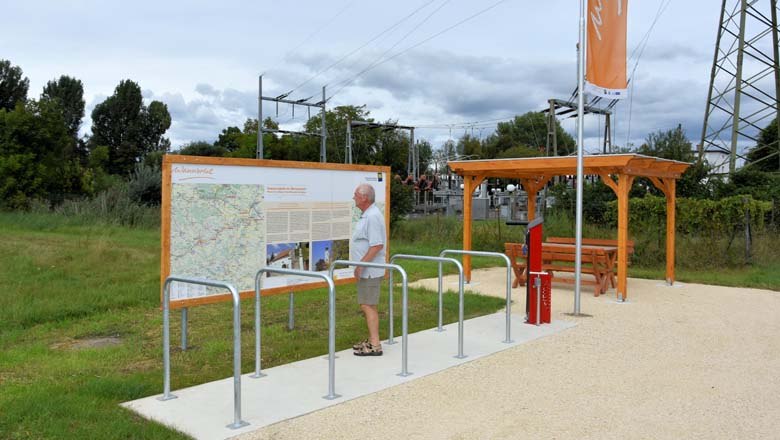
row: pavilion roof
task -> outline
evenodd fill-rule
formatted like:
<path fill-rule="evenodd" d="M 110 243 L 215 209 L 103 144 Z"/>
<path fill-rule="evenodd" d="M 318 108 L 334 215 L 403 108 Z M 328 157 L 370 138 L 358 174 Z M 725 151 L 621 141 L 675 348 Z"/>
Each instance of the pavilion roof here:
<path fill-rule="evenodd" d="M 542 157 L 453 161 L 448 162 L 449 167 L 457 174 L 463 176 L 472 176 L 514 178 L 538 178 L 542 176 L 571 175 L 576 175 L 576 156 L 565 156 L 561 157 Z M 610 155 L 589 155 L 583 157 L 583 171 L 585 175 L 616 174 L 622 174 L 642 177 L 677 178 L 692 164 L 689 163 L 637 154 L 612 154 Z"/>

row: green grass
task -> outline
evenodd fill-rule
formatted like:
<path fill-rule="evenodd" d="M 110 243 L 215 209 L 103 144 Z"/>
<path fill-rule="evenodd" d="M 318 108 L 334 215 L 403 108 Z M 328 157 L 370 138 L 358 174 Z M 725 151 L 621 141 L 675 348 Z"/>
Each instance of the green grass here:
<path fill-rule="evenodd" d="M 746 262 L 744 237 L 738 230 L 730 244 L 727 236 L 716 237 L 677 234 L 676 239 L 676 277 L 678 281 L 739 287 L 753 287 L 780 291 L 780 234 L 769 227 L 753 234 L 750 261 Z M 400 223 L 393 233 L 391 248 L 392 254 L 401 253 L 436 255 L 443 249 L 459 249 L 462 243 L 462 220 L 452 217 L 431 216 Z M 665 227 L 660 226 L 651 230 L 630 230 L 629 237 L 635 241 L 635 251 L 629 271 L 629 277 L 665 279 Z M 473 222 L 473 249 L 486 251 L 503 252 L 503 242 L 523 242 L 526 228 L 506 225 L 494 219 Z M 544 220 L 544 236 L 574 236 L 574 220 L 552 212 Z M 409 273 L 421 277 L 434 277 L 437 273 L 437 265 L 433 263 L 410 262 L 405 264 Z M 583 237 L 600 238 L 617 238 L 616 230 L 589 224 L 583 224 Z M 473 268 L 503 265 L 496 259 L 472 258 Z M 456 273 L 453 265 L 446 265 L 442 267 L 446 273 Z"/>
<path fill-rule="evenodd" d="M 780 291 L 780 264 L 773 262 L 769 264 L 765 264 L 714 270 L 692 269 L 675 269 L 675 276 L 677 281 L 723 286 L 756 288 Z M 628 276 L 640 278 L 664 280 L 665 276 L 665 268 L 642 268 L 630 267 Z"/>
<path fill-rule="evenodd" d="M 0 213 L 0 328 L 0 439 L 84 438 L 185 438 L 181 434 L 146 420 L 118 406 L 122 402 L 162 392 L 161 317 L 159 298 L 159 230 L 97 225 L 60 215 Z M 173 311 L 171 323 L 172 352 L 171 367 L 172 390 L 226 377 L 232 375 L 232 307 L 225 303 L 191 308 L 189 315 L 189 338 L 191 349 L 183 352 L 177 347 L 180 336 L 180 313 Z M 295 295 L 296 328 L 287 330 L 287 294 L 263 299 L 263 369 L 320 355 L 327 351 L 327 291 L 321 289 Z M 353 284 L 337 288 L 337 349 L 344 349 L 365 336 L 365 324 L 356 302 Z M 409 332 L 435 327 L 437 319 L 437 297 L 429 291 L 409 289 Z M 254 371 L 253 301 L 242 301 L 242 372 Z M 503 299 L 467 295 L 465 307 L 467 317 L 491 313 L 503 307 Z M 436 273 L 436 264 L 404 264 L 413 279 Z M 445 323 L 457 320 L 457 295 L 445 294 Z M 78 345 L 89 339 L 113 337 L 117 345 L 79 349 Z M 381 337 L 387 337 L 386 290 L 380 303 Z M 400 290 L 395 291 L 396 333 L 400 328 Z M 418 249 L 400 246 L 392 252 L 424 253 Z"/>

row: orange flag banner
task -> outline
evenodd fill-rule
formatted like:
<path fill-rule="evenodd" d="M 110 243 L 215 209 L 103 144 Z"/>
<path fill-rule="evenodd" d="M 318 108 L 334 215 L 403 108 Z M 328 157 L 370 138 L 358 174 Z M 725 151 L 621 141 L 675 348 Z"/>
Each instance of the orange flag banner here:
<path fill-rule="evenodd" d="M 627 96 L 626 53 L 627 15 L 627 6 L 628 0 L 588 0 L 586 20 L 587 24 L 587 54 L 585 92 L 592 95 L 610 99 L 621 99 Z"/>

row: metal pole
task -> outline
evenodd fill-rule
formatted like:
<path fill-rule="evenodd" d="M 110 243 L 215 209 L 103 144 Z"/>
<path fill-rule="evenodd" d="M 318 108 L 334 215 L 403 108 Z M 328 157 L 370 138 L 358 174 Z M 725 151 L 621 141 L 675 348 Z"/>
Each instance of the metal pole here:
<path fill-rule="evenodd" d="M 734 174 L 736 167 L 737 144 L 739 133 L 740 111 L 742 88 L 742 73 L 743 69 L 745 25 L 746 20 L 747 0 L 741 0 L 739 39 L 738 46 L 735 82 L 735 89 L 732 124 L 731 149 L 729 164 L 729 175 Z"/>
<path fill-rule="evenodd" d="M 329 313 L 328 317 L 329 323 L 329 343 L 328 341 L 329 353 L 328 357 L 329 371 L 328 394 L 324 398 L 328 400 L 333 400 L 341 396 L 335 393 L 335 330 L 336 326 L 335 317 L 335 286 L 331 277 L 327 278 L 329 293 Z"/>
<path fill-rule="evenodd" d="M 352 164 L 352 139 L 351 124 L 351 120 L 347 120 L 346 141 L 345 163 Z"/>
<path fill-rule="evenodd" d="M 584 104 L 584 81 L 585 59 L 585 16 L 586 9 L 585 4 L 585 0 L 580 0 L 579 40 L 578 51 L 578 102 L 577 147 L 577 157 L 576 166 L 577 170 L 575 238 L 575 281 L 574 304 L 574 315 L 580 314 L 580 287 L 582 216 L 583 169 L 583 138 Z"/>
<path fill-rule="evenodd" d="M 780 105 L 780 43 L 778 37 L 777 3 L 777 0 L 770 0 L 771 12 L 772 37 L 773 45 L 774 71 L 775 76 L 776 116 L 775 122 L 776 126 L 776 140 L 777 144 L 778 164 L 780 170 L 780 128 Z"/>
<path fill-rule="evenodd" d="M 233 298 L 233 331 L 234 373 L 234 422 L 226 426 L 231 429 L 238 429 L 249 424 L 241 420 L 241 323 L 241 308 L 239 292 L 232 286 L 228 286 Z"/>
<path fill-rule="evenodd" d="M 255 280 L 255 373 L 249 377 L 256 378 L 260 378 L 266 376 L 265 374 L 261 372 L 261 298 L 262 278 L 262 274 L 258 273 Z"/>
<path fill-rule="evenodd" d="M 408 372 L 408 282 L 406 272 L 401 270 L 402 280 L 403 284 L 402 285 L 402 370 L 399 376 L 404 377 L 411 375 L 412 373 Z"/>
<path fill-rule="evenodd" d="M 184 307 L 181 311 L 181 350 L 186 352 L 188 345 L 187 337 L 188 335 L 188 308 Z"/>
<path fill-rule="evenodd" d="M 536 326 L 540 326 L 541 316 L 540 317 L 541 310 L 540 303 L 541 305 L 541 275 L 537 274 L 535 280 L 535 286 L 537 291 L 536 306 Z"/>
<path fill-rule="evenodd" d="M 722 0 L 722 4 L 718 31 L 716 39 L 712 67 L 711 72 L 707 99 L 705 109 L 703 126 L 702 131 L 701 141 L 698 147 L 698 161 L 701 162 L 704 158 L 704 144 L 706 139 L 708 122 L 710 113 L 713 88 L 717 70 L 717 64 L 720 42 L 724 26 L 723 25 L 723 20 L 725 12 L 726 0 Z"/>
<path fill-rule="evenodd" d="M 394 340 L 394 308 L 393 287 L 394 289 L 393 271 L 390 271 L 389 276 L 388 295 L 389 299 L 388 304 L 388 314 L 389 318 L 388 323 L 388 330 L 389 334 L 387 342 L 388 345 L 392 345 L 396 343 Z"/>
<path fill-rule="evenodd" d="M 163 396 L 159 397 L 159 400 L 164 401 L 178 398 L 170 392 L 170 342 L 169 319 L 170 280 L 166 280 L 163 290 L 163 358 L 164 380 L 164 389 Z"/>
<path fill-rule="evenodd" d="M 294 296 L 293 292 L 290 292 L 289 295 L 288 319 L 288 330 L 293 330 L 294 328 L 294 321 L 295 323 L 294 314 Z"/>
<path fill-rule="evenodd" d="M 326 157 L 326 109 L 325 105 L 326 101 L 326 86 L 322 86 L 322 98 L 321 121 L 321 143 L 320 162 L 327 162 Z"/>
<path fill-rule="evenodd" d="M 442 262 L 438 262 L 438 302 L 439 300 L 438 309 L 438 327 L 436 331 L 440 332 L 444 331 L 443 326 L 443 279 L 442 266 Z"/>
<path fill-rule="evenodd" d="M 414 127 L 410 131 L 410 150 L 412 154 L 412 169 L 415 181 L 419 179 L 419 171 L 417 161 L 417 149 L 415 144 L 414 135 Z"/>
<path fill-rule="evenodd" d="M 504 343 L 512 343 L 511 334 L 511 272 L 512 274 L 511 263 L 507 266 L 506 284 L 506 288 L 507 292 L 506 299 L 506 328 L 505 333 L 506 338 Z M 508 259 L 505 254 L 504 257 Z"/>
<path fill-rule="evenodd" d="M 258 96 L 258 130 L 257 137 L 258 135 L 256 158 L 259 159 L 263 159 L 264 155 L 263 137 L 262 122 L 263 124 L 262 115 L 262 81 L 263 75 L 259 75 Z"/>
<path fill-rule="evenodd" d="M 462 359 L 468 356 L 464 355 L 463 348 L 464 340 L 463 342 L 464 324 L 464 275 L 462 269 L 459 273 L 459 311 L 458 334 L 458 354 L 455 358 Z"/>

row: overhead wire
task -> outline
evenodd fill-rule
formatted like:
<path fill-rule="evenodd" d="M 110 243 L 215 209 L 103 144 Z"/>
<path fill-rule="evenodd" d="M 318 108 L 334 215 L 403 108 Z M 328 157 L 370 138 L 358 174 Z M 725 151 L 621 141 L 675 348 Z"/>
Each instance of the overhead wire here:
<path fill-rule="evenodd" d="M 364 68 L 363 71 L 368 71 L 374 67 L 389 53 L 416 31 L 434 15 L 446 5 L 451 0 L 444 0 L 443 2 L 426 16 L 392 45 L 384 51 Z M 340 84 L 344 81 L 336 83 Z"/>
<path fill-rule="evenodd" d="M 327 27 L 331 24 L 349 8 L 355 1 L 350 1 L 334 15 L 318 28 L 309 34 L 297 45 L 291 49 L 285 52 L 281 59 L 287 59 L 292 55 L 305 44 Z M 265 70 L 273 70 L 276 66 Z"/>
<path fill-rule="evenodd" d="M 625 147 L 628 148 L 630 139 L 632 112 L 634 90 L 636 89 L 636 81 L 635 74 L 639 64 L 639 62 L 648 42 L 652 31 L 663 13 L 671 2 L 671 0 L 666 0 L 666 3 L 662 0 L 653 21 L 645 34 L 633 51 L 630 57 L 631 59 L 638 50 L 638 54 L 634 63 L 634 66 L 628 79 L 629 85 L 631 89 L 629 95 L 629 100 L 628 117 L 626 137 L 626 143 Z"/>
<path fill-rule="evenodd" d="M 326 67 L 318 71 L 313 75 L 293 88 L 288 94 L 290 94 L 307 84 L 324 73 L 328 71 L 375 41 L 384 35 L 398 27 L 404 22 L 432 3 L 433 3 L 437 0 L 428 1 L 405 16 L 373 37 L 368 41 L 355 49 L 344 55 Z"/>
<path fill-rule="evenodd" d="M 473 19 L 509 0 L 500 0 L 487 7 L 441 30 L 395 54 L 376 63 L 364 69 L 350 79 L 338 83 L 343 85 L 329 96 L 328 101 L 357 79 L 365 73 L 377 67 L 398 57 L 411 50 L 416 48 L 429 41 L 459 26 L 464 23 Z"/>

